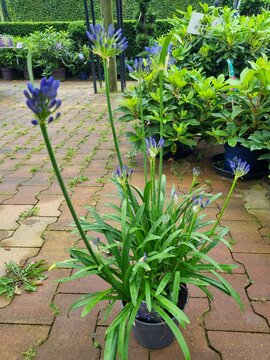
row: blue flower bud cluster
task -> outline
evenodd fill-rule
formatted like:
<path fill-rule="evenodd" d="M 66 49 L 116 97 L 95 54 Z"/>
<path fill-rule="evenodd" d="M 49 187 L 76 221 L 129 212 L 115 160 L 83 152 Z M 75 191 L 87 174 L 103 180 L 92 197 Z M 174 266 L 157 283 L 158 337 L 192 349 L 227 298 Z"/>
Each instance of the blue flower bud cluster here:
<path fill-rule="evenodd" d="M 155 158 L 160 151 L 160 150 L 164 145 L 164 139 L 162 138 L 159 139 L 158 144 L 155 138 L 150 136 L 150 137 L 145 139 L 146 143 L 146 147 L 148 156 L 151 158 Z"/>
<path fill-rule="evenodd" d="M 107 31 L 99 24 L 94 25 L 90 25 L 90 31 L 87 31 L 86 34 L 91 42 L 92 44 L 92 51 L 104 59 L 107 59 L 114 56 L 118 55 L 124 51 L 127 47 L 128 42 L 126 41 L 126 37 L 123 37 L 122 29 L 115 31 L 112 24 L 109 26 Z"/>
<path fill-rule="evenodd" d="M 128 71 L 132 73 L 133 72 L 139 73 L 143 72 L 145 73 L 149 73 L 150 71 L 151 60 L 148 58 L 146 59 L 142 58 L 138 57 L 140 58 L 135 58 L 134 63 L 133 61 L 133 66 L 126 64 Z"/>
<path fill-rule="evenodd" d="M 35 115 L 35 119 L 31 121 L 33 125 L 41 124 L 46 122 L 51 123 L 55 119 L 59 118 L 61 114 L 60 111 L 56 113 L 55 117 L 51 115 L 61 106 L 61 100 L 57 98 L 57 91 L 60 84 L 60 80 L 54 80 L 53 75 L 49 79 L 43 78 L 40 83 L 40 88 L 34 88 L 32 84 L 28 82 L 27 86 L 28 90 L 24 90 L 24 94 L 26 98 L 26 104 Z"/>
<path fill-rule="evenodd" d="M 126 64 L 126 66 L 130 74 L 128 75 L 134 79 L 140 81 L 144 79 L 150 74 L 151 70 L 151 63 L 152 63 L 149 57 L 147 58 L 142 58 L 138 57 L 140 58 L 135 58 L 134 63 L 133 61 L 133 66 Z"/>
<path fill-rule="evenodd" d="M 210 200 L 207 198 L 204 203 L 203 200 L 203 196 L 201 195 L 197 197 L 195 196 L 193 196 L 192 199 L 194 206 L 193 210 L 196 211 L 198 211 L 206 208 L 206 207 L 209 203 Z"/>
<path fill-rule="evenodd" d="M 122 169 L 118 166 L 113 174 L 118 180 L 122 180 L 126 181 L 126 180 L 130 179 L 131 176 L 133 172 L 133 170 L 132 168 L 128 168 L 125 164 L 122 168 Z"/>
<path fill-rule="evenodd" d="M 162 49 L 162 45 L 161 47 L 158 43 L 156 43 L 151 47 L 145 47 L 145 50 L 151 57 L 155 58 L 159 57 Z M 175 59 L 172 56 L 172 44 L 169 44 L 167 53 L 168 55 L 168 65 L 171 65 L 175 63 Z"/>
<path fill-rule="evenodd" d="M 247 174 L 250 170 L 250 166 L 246 161 L 242 161 L 241 159 L 234 158 L 236 159 L 230 160 L 229 161 L 230 165 L 233 172 L 236 177 L 241 177 Z"/>

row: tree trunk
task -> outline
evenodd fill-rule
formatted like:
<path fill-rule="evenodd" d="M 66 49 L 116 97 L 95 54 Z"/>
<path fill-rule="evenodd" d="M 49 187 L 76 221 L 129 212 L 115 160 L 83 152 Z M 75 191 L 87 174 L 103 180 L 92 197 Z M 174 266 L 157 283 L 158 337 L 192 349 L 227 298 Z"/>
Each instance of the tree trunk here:
<path fill-rule="evenodd" d="M 107 30 L 110 24 L 113 24 L 113 17 L 112 0 L 100 0 L 101 6 L 101 11 L 104 23 L 104 26 L 106 30 Z M 109 63 L 109 72 L 110 88 L 110 92 L 117 92 L 117 77 L 116 62 L 116 58 L 110 58 Z"/>

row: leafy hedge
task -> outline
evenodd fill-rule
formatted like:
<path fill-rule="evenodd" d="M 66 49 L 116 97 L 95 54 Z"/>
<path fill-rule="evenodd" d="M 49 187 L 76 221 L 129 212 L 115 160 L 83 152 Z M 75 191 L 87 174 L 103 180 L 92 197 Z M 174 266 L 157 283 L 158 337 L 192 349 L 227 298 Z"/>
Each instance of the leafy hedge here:
<path fill-rule="evenodd" d="M 84 21 L 75 21 L 73 22 L 8 22 L 0 23 L 0 33 L 5 34 L 17 36 L 27 36 L 35 31 L 44 31 L 48 27 L 52 27 L 58 31 L 63 30 L 67 30 L 70 34 L 71 38 L 78 44 L 87 43 L 87 39 L 85 35 L 85 29 L 86 29 Z M 124 31 L 129 43 L 129 45 L 125 55 L 129 58 L 132 58 L 144 49 L 140 49 L 136 46 L 135 35 L 135 20 L 125 20 L 124 23 Z M 153 34 L 153 39 L 167 32 L 171 26 L 166 20 L 158 20 L 155 22 L 156 26 L 156 30 Z"/>
<path fill-rule="evenodd" d="M 33 5 L 33 0 L 6 0 L 8 13 L 10 20 L 15 21 L 67 21 L 84 20 L 84 4 L 83 0 L 79 1 L 69 0 L 35 0 Z M 189 4 L 198 9 L 198 1 L 194 0 L 152 0 L 150 6 L 150 11 L 158 18 L 166 18 L 174 13 L 175 9 L 185 10 Z M 137 1 L 123 0 L 123 19 L 134 19 L 138 14 L 138 5 Z M 96 18 L 100 18 L 100 0 L 94 0 Z M 206 2 L 210 3 L 214 2 L 211 0 L 205 0 Z"/>
<path fill-rule="evenodd" d="M 52 27 L 57 31 L 63 30 L 67 30 L 69 26 L 70 22 L 66 21 L 67 22 L 61 21 L 63 22 L 0 22 L 0 33 L 3 34 L 7 34 L 17 36 L 26 36 L 35 31 L 43 31 L 48 27 Z"/>

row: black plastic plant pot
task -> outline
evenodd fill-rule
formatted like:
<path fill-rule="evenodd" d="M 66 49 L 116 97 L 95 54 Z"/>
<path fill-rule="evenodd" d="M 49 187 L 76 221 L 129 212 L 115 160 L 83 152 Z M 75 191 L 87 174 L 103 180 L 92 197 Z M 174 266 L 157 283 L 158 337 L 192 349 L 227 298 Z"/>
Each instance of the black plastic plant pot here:
<path fill-rule="evenodd" d="M 14 79 L 14 74 L 12 69 L 6 68 L 1 68 L 1 70 L 2 76 L 4 80 L 8 80 L 9 81 Z"/>
<path fill-rule="evenodd" d="M 193 150 L 192 148 L 183 144 L 179 142 L 177 143 L 176 144 L 177 148 L 175 153 L 173 153 L 170 151 L 166 152 L 166 148 L 165 150 L 164 148 L 163 159 L 168 160 L 172 158 L 175 160 L 178 160 L 183 159 L 187 157 L 192 154 Z"/>
<path fill-rule="evenodd" d="M 135 319 L 135 324 L 133 327 L 133 334 L 137 342 L 144 347 L 150 349 L 158 349 L 163 348 L 171 344 L 174 339 L 174 335 L 167 324 L 165 322 L 159 323 L 148 323 Z M 177 319 L 172 320 L 178 325 Z"/>
<path fill-rule="evenodd" d="M 163 320 L 159 322 L 155 322 L 143 321 L 135 318 L 135 324 L 132 329 L 134 337 L 139 344 L 146 348 L 151 349 L 160 349 L 168 346 L 173 342 L 175 337 L 173 333 L 167 324 Z M 183 311 L 188 299 L 188 291 L 186 285 L 182 284 L 180 293 L 179 294 L 179 299 L 178 306 Z M 177 326 L 179 325 L 178 321 L 174 317 L 173 320 Z"/>
<path fill-rule="evenodd" d="M 57 68 L 59 69 L 55 69 L 53 72 L 53 75 L 55 79 L 62 81 L 62 82 L 65 81 L 65 69 L 63 68 Z"/>
<path fill-rule="evenodd" d="M 232 170 L 230 165 L 230 161 L 236 161 L 236 159 L 241 159 L 241 161 L 246 161 L 250 166 L 250 170 L 249 174 L 253 174 L 266 173 L 268 168 L 268 162 L 263 160 L 258 160 L 259 157 L 265 153 L 263 150 L 254 150 L 252 151 L 248 148 L 238 145 L 234 147 L 232 147 L 227 144 L 224 145 L 225 150 L 224 163 L 224 170 L 227 171 L 231 172 Z"/>

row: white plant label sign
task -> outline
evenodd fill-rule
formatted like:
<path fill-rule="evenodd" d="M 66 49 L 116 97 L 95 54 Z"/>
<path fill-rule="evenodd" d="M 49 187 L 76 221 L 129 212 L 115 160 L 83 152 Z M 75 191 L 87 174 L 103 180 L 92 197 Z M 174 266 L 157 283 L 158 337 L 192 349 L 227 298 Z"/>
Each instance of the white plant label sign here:
<path fill-rule="evenodd" d="M 201 21 L 203 19 L 204 15 L 203 13 L 193 12 L 191 16 L 191 18 L 189 24 L 187 28 L 187 33 L 193 34 L 196 35 L 200 35 Z M 222 24 L 222 20 L 219 18 L 215 18 L 210 25 L 214 27 Z"/>
<path fill-rule="evenodd" d="M 201 21 L 204 16 L 204 14 L 196 12 L 193 12 L 191 16 L 191 18 L 189 24 L 187 28 L 187 33 L 198 35 L 200 34 L 199 30 L 201 26 Z"/>

